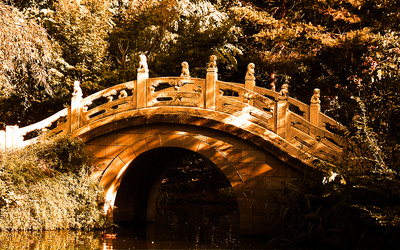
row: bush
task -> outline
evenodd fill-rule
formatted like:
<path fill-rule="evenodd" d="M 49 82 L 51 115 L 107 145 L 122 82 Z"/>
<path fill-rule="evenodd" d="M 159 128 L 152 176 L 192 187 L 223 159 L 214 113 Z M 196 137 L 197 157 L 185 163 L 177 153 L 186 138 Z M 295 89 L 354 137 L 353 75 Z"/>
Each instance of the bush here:
<path fill-rule="evenodd" d="M 105 227 L 105 219 L 101 207 L 103 200 L 103 193 L 96 180 L 91 178 L 92 160 L 84 144 L 78 139 L 73 139 L 66 137 L 58 137 L 16 150 L 0 152 L 0 230 L 44 230 L 67 229 L 91 229 Z"/>

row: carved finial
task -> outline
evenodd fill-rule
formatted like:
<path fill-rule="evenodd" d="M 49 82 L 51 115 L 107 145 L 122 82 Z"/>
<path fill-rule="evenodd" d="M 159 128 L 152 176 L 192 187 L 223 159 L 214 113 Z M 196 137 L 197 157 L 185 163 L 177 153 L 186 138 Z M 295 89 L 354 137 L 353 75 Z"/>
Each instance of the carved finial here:
<path fill-rule="evenodd" d="M 148 71 L 148 66 L 146 56 L 142 54 L 143 55 L 139 55 L 139 66 L 138 71 Z"/>
<path fill-rule="evenodd" d="M 208 64 L 208 69 L 213 69 L 217 70 L 218 69 L 217 66 L 217 62 L 216 64 L 217 58 L 215 55 L 211 55 L 210 58 L 210 60 Z"/>
<path fill-rule="evenodd" d="M 104 97 L 106 98 L 108 102 L 112 102 L 114 98 L 114 97 L 112 96 L 117 94 L 117 91 L 115 89 L 111 89 L 113 90 L 107 91 L 107 92 L 103 94 L 103 98 Z"/>
<path fill-rule="evenodd" d="M 271 89 L 272 91 L 276 91 L 275 78 L 275 74 L 276 73 L 272 72 L 270 74 L 270 78 L 271 84 L 270 82 Z"/>
<path fill-rule="evenodd" d="M 128 97 L 128 95 L 126 91 L 127 90 L 121 90 L 119 95 L 118 98 L 120 99 Z"/>
<path fill-rule="evenodd" d="M 311 98 L 311 104 L 320 104 L 321 100 L 320 102 L 320 89 L 316 88 L 313 91 L 313 96 Z"/>
<path fill-rule="evenodd" d="M 185 60 L 183 63 L 182 61 L 181 67 L 182 65 L 182 70 L 181 77 L 190 77 L 189 66 L 189 65 Z"/>
<path fill-rule="evenodd" d="M 279 99 L 284 100 L 288 98 L 289 94 L 289 89 L 288 91 L 289 85 L 287 84 L 283 84 L 279 93 Z"/>
<path fill-rule="evenodd" d="M 73 96 L 78 97 L 82 97 L 82 91 L 80 87 L 80 83 L 79 81 L 75 81 L 74 84 L 73 90 L 74 90 L 72 94 Z"/>
<path fill-rule="evenodd" d="M 255 64 L 253 63 L 249 63 L 247 67 L 246 77 L 254 77 L 255 75 L 255 69 L 254 71 L 255 67 Z"/>

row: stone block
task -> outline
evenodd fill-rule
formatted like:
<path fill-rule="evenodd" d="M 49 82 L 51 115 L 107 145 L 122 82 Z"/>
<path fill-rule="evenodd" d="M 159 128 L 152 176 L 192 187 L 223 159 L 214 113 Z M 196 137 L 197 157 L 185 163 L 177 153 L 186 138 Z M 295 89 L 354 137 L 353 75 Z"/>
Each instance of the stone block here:
<path fill-rule="evenodd" d="M 127 147 L 125 146 L 107 146 L 105 150 L 106 152 L 106 157 L 109 158 L 113 158 L 115 157 L 120 153 Z"/>
<path fill-rule="evenodd" d="M 114 158 L 96 158 L 95 160 L 95 164 L 99 171 L 104 171 L 108 166 L 113 159 Z"/>
<path fill-rule="evenodd" d="M 175 130 L 177 134 L 188 135 L 197 135 L 198 133 L 198 127 L 194 126 L 190 126 L 179 124 L 175 124 L 174 127 L 174 132 Z"/>
<path fill-rule="evenodd" d="M 276 204 L 277 202 L 277 198 L 279 195 L 281 190 L 266 190 L 254 189 L 256 190 L 252 190 L 251 195 L 250 195 L 252 200 L 261 201 L 265 204 Z"/>
<path fill-rule="evenodd" d="M 105 189 L 103 190 L 108 190 L 111 186 L 115 180 L 116 176 L 116 174 L 112 171 L 105 171 L 100 181 L 100 185 Z"/>
<path fill-rule="evenodd" d="M 259 176 L 263 176 L 268 177 L 273 176 L 279 176 L 279 167 L 277 166 L 272 165 L 263 163 L 253 163 L 253 170 L 254 170 L 252 174 Z"/>
<path fill-rule="evenodd" d="M 152 126 L 151 129 L 151 133 L 152 135 L 165 134 L 172 134 L 174 130 L 172 125 L 168 124 L 166 124 L 162 126 Z"/>
<path fill-rule="evenodd" d="M 183 140 L 182 147 L 192 151 L 197 152 L 199 147 L 203 142 L 198 140 L 195 138 L 189 136 L 185 136 Z"/>
<path fill-rule="evenodd" d="M 240 232 L 241 234 L 250 235 L 253 233 L 253 223 L 251 207 L 251 203 L 248 199 L 244 198 L 238 198 L 237 200 L 239 207 L 240 212 L 239 216 L 240 224 Z"/>
<path fill-rule="evenodd" d="M 235 175 L 229 175 L 231 176 L 227 176 L 233 189 L 244 189 L 245 185 L 244 181 L 239 177 L 241 176 Z"/>
<path fill-rule="evenodd" d="M 240 163 L 237 163 L 236 165 L 239 172 L 243 175 L 250 175 L 263 177 L 274 176 L 278 176 L 278 170 L 273 168 L 267 164 L 261 163 L 253 163 L 244 162 Z"/>
<path fill-rule="evenodd" d="M 166 134 L 160 134 L 160 138 L 162 146 L 165 147 L 183 147 L 183 141 L 184 137 L 182 135 Z"/>
<path fill-rule="evenodd" d="M 133 128 L 128 128 L 121 131 L 121 133 L 130 134 L 140 134 L 151 135 L 152 133 L 152 132 L 148 125 L 144 125 L 140 126 L 136 126 Z"/>
<path fill-rule="evenodd" d="M 222 170 L 223 169 L 227 167 L 231 167 L 233 165 L 221 154 L 217 154 L 219 155 L 215 155 L 212 159 L 209 159 L 217 166 Z"/>
<path fill-rule="evenodd" d="M 272 178 L 267 178 L 266 182 L 265 189 L 272 190 L 282 190 L 284 188 L 284 184 L 283 183 L 284 179 L 280 178 L 270 177 Z"/>
<path fill-rule="evenodd" d="M 291 167 L 283 163 L 281 163 L 279 169 L 279 177 L 286 178 L 295 178 L 300 176 L 299 172 Z"/>
<path fill-rule="evenodd" d="M 150 137 L 145 138 L 146 143 L 148 148 L 151 149 L 157 148 L 162 146 L 161 139 L 159 135 L 155 135 Z"/>
<path fill-rule="evenodd" d="M 223 167 L 220 167 L 221 171 L 225 174 L 226 177 L 234 188 L 240 188 L 238 187 L 245 188 L 244 181 L 235 168 L 231 165 L 227 165 Z"/>
<path fill-rule="evenodd" d="M 247 188 L 252 189 L 265 189 L 266 183 L 266 177 L 262 177 L 250 175 L 242 175 L 243 179 L 245 180 L 246 186 Z"/>
<path fill-rule="evenodd" d="M 229 149 L 232 149 L 232 145 L 224 141 L 218 140 L 214 138 L 210 137 L 207 137 L 206 142 L 211 146 L 218 149 L 222 153 Z"/>
<path fill-rule="evenodd" d="M 207 136 L 201 135 L 195 135 L 197 136 L 192 136 L 195 138 L 203 142 L 207 142 Z"/>
<path fill-rule="evenodd" d="M 110 133 L 105 136 L 98 138 L 91 142 L 90 144 L 93 144 L 107 146 L 112 146 L 117 145 L 118 136 L 117 133 Z"/>
<path fill-rule="evenodd" d="M 204 156 L 209 159 L 211 159 L 218 156 L 219 155 L 218 151 L 217 151 L 209 145 L 205 143 L 201 143 L 198 148 L 196 152 Z"/>
<path fill-rule="evenodd" d="M 95 170 L 97 171 L 93 171 L 91 177 L 92 177 L 97 180 L 100 181 L 101 176 L 102 178 L 103 172 L 102 170 Z"/>
<path fill-rule="evenodd" d="M 133 143 L 131 147 L 134 152 L 136 156 L 138 156 L 142 153 L 148 150 L 147 144 L 145 140 L 146 139 L 143 139 L 139 140 Z"/>
<path fill-rule="evenodd" d="M 235 163 L 239 163 L 242 162 L 242 150 L 240 149 L 228 149 L 230 150 L 226 150 L 226 156 L 228 160 Z"/>
<path fill-rule="evenodd" d="M 116 176 L 120 175 L 120 172 L 126 164 L 118 157 L 116 157 L 109 165 L 106 171 L 107 172 L 112 171 Z"/>
<path fill-rule="evenodd" d="M 118 136 L 117 140 L 116 145 L 123 146 L 130 146 L 134 141 L 136 139 L 134 135 L 126 133 L 119 133 Z"/>
<path fill-rule="evenodd" d="M 125 164 L 126 164 L 135 158 L 136 158 L 136 156 L 132 148 L 130 147 L 126 147 L 118 156 L 124 163 Z"/>
<path fill-rule="evenodd" d="M 106 146 L 99 145 L 93 144 L 88 144 L 87 147 L 89 151 L 93 153 L 94 157 L 98 158 L 102 158 L 106 157 Z"/>
<path fill-rule="evenodd" d="M 265 161 L 265 152 L 260 150 L 253 150 L 245 149 L 243 150 L 242 151 L 242 162 L 262 163 L 266 162 Z"/>
<path fill-rule="evenodd" d="M 229 137 L 231 137 L 227 134 L 218 130 L 208 130 L 203 132 L 207 137 L 210 137 L 224 141 L 229 141 Z"/>
<path fill-rule="evenodd" d="M 255 148 L 254 144 L 249 143 L 248 141 L 239 139 L 232 136 L 230 139 L 230 143 L 231 143 L 233 147 L 243 149 L 253 149 Z"/>
<path fill-rule="evenodd" d="M 252 205 L 252 212 L 253 216 L 261 215 L 264 216 L 266 215 L 266 204 L 264 203 L 254 202 Z"/>
<path fill-rule="evenodd" d="M 269 163 L 267 164 L 274 163 L 283 163 L 280 159 L 270 153 L 266 152 L 264 158 L 265 156 L 265 163 Z"/>
<path fill-rule="evenodd" d="M 239 162 L 234 164 L 238 172 L 240 172 L 241 175 L 251 175 L 255 172 L 254 171 L 253 163 Z"/>

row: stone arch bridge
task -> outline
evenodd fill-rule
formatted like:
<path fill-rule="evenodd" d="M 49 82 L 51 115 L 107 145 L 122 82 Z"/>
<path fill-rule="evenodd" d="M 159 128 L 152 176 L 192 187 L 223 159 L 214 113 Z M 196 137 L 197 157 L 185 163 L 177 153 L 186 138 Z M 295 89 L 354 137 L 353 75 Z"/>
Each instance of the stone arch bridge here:
<path fill-rule="evenodd" d="M 182 75 L 178 77 L 149 78 L 147 64 L 143 55 L 137 75 L 137 80 L 116 85 L 83 98 L 79 83 L 75 83 L 71 106 L 36 124 L 21 128 L 7 125 L 5 131 L 0 131 L 0 146 L 7 149 L 32 143 L 39 138 L 24 140 L 24 135 L 32 131 L 47 127 L 53 134 L 68 134 L 73 137 L 78 137 L 85 141 L 101 167 L 96 173 L 100 184 L 105 188 L 107 201 L 106 212 L 117 221 L 128 220 L 140 220 L 151 221 L 155 219 L 155 206 L 158 189 L 172 159 L 190 151 L 198 153 L 212 161 L 225 175 L 229 181 L 236 195 L 240 214 L 240 229 L 243 234 L 268 234 L 279 220 L 279 204 L 275 199 L 282 187 L 282 181 L 295 177 L 301 177 L 311 169 L 315 158 L 338 158 L 342 152 L 340 136 L 327 129 L 340 126 L 336 121 L 321 113 L 319 101 L 319 90 L 315 89 L 311 99 L 311 106 L 289 97 L 287 86 L 283 86 L 279 92 L 255 86 L 254 64 L 249 65 L 244 84 L 219 81 L 216 64 L 213 57 L 208 65 L 205 79 L 190 77 L 187 63 L 183 63 Z"/>

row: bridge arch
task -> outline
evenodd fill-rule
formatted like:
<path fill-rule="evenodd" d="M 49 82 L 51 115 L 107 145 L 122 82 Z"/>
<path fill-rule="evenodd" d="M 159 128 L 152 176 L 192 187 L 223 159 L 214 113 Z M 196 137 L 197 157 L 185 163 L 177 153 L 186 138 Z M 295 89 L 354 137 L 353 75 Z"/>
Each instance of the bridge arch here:
<path fill-rule="evenodd" d="M 186 150 L 198 153 L 210 160 L 222 171 L 232 186 L 238 202 L 240 217 L 240 229 L 242 234 L 267 234 L 271 232 L 274 224 L 278 221 L 279 215 L 275 199 L 282 187 L 282 181 L 294 177 L 301 176 L 302 172 L 281 160 L 271 153 L 248 141 L 234 135 L 209 128 L 185 124 L 152 123 L 148 124 L 127 127 L 115 130 L 87 141 L 89 149 L 93 152 L 101 166 L 97 173 L 101 184 L 105 188 L 108 205 L 109 213 L 113 214 L 116 221 L 131 220 L 144 220 L 151 221 L 155 219 L 155 208 L 158 189 L 168 168 L 162 168 L 148 167 L 147 160 L 150 156 L 155 158 L 165 150 L 169 152 L 182 152 Z"/>

